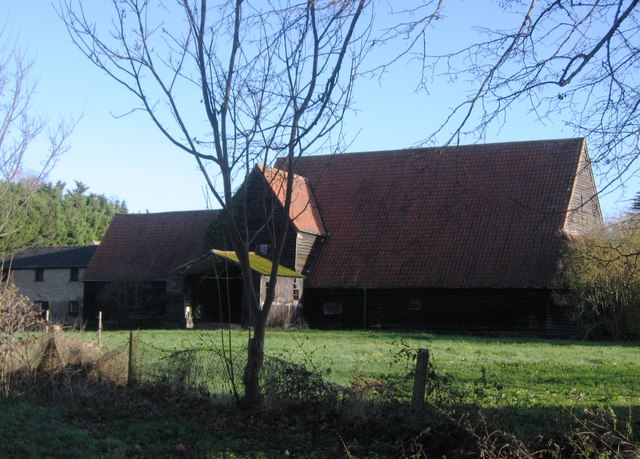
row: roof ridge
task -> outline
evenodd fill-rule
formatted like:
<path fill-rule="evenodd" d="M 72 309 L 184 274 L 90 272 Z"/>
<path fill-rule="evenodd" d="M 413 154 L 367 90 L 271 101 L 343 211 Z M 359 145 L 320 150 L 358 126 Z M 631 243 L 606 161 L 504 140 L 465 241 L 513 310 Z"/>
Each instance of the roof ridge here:
<path fill-rule="evenodd" d="M 307 159 L 314 158 L 339 157 L 344 156 L 373 154 L 408 153 L 427 150 L 450 149 L 455 149 L 476 148 L 480 146 L 485 147 L 489 147 L 509 144 L 516 145 L 533 144 L 545 142 L 558 142 L 569 141 L 584 142 L 587 137 L 569 137 L 567 138 L 541 139 L 537 140 L 508 141 L 504 141 L 485 143 L 475 143 L 460 145 L 421 146 L 391 149 L 360 151 L 342 152 L 322 154 L 312 154 L 297 158 L 303 161 Z"/>
<path fill-rule="evenodd" d="M 168 211 L 154 212 L 136 213 L 116 214 L 113 216 L 124 217 L 122 216 L 129 217 L 137 217 L 155 215 L 177 214 L 182 213 L 195 213 L 216 212 L 222 209 L 197 209 L 195 210 L 186 210 Z"/>

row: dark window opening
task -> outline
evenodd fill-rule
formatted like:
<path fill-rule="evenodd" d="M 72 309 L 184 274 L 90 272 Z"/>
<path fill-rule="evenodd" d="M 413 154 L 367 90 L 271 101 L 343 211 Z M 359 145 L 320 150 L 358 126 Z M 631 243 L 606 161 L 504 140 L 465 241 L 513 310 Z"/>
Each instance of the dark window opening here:
<path fill-rule="evenodd" d="M 79 268 L 71 268 L 70 271 L 70 282 L 78 282 L 79 280 Z"/>
<path fill-rule="evenodd" d="M 342 314 L 342 303 L 328 302 L 323 304 L 323 311 L 324 315 L 335 315 Z"/>
<path fill-rule="evenodd" d="M 40 282 L 44 281 L 44 269 L 40 268 L 37 268 L 35 271 L 35 281 Z"/>

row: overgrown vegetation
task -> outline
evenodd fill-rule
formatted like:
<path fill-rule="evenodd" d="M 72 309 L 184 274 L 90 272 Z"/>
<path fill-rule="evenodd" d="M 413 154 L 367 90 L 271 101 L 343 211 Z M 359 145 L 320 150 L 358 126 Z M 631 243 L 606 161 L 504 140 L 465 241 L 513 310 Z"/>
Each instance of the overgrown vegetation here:
<path fill-rule="evenodd" d="M 571 306 L 576 321 L 585 338 L 618 340 L 639 337 L 640 330 L 640 213 L 631 213 L 613 225 L 582 238 L 571 241 L 560 267 L 561 283 L 564 293 L 559 295 L 560 301 Z"/>
<path fill-rule="evenodd" d="M 20 294 L 18 290 L 9 278 L 5 281 L 0 283 L 0 394 L 6 397 L 10 395 L 12 374 L 19 369 L 23 369 L 27 366 L 29 346 L 29 340 L 24 335 L 25 331 L 36 329 L 41 326 L 41 320 L 32 301 Z"/>
<path fill-rule="evenodd" d="M 240 407 L 229 397 L 214 396 L 221 386 L 201 384 L 228 378 L 226 354 L 217 353 L 220 332 L 155 331 L 139 332 L 137 385 L 127 387 L 127 355 L 129 347 L 124 332 L 106 332 L 104 350 L 79 338 L 95 340 L 90 333 L 56 333 L 31 341 L 31 372 L 15 374 L 13 397 L 0 401 L 0 455 L 11 457 L 280 457 L 289 455 L 303 457 L 638 457 L 640 450 L 637 439 L 640 414 L 636 371 L 640 356 L 636 347 L 604 344 L 444 336 L 391 332 L 361 332 L 275 331 L 269 336 L 269 349 L 284 356 L 267 358 L 262 382 L 266 400 L 260 409 Z M 428 347 L 432 352 L 426 411 L 413 412 L 408 405 L 416 347 Z M 591 392 L 614 392 L 627 389 L 627 396 L 598 403 Z M 340 374 L 341 385 L 334 382 L 343 361 L 352 366 L 350 376 Z M 546 401 L 531 402 L 543 388 L 554 395 Z M 538 380 L 544 366 L 555 379 Z M 247 356 L 241 348 L 235 354 L 240 360 Z M 566 381 L 573 385 L 576 392 L 567 391 Z M 47 425 L 44 433 L 33 427 Z M 620 373 L 609 371 L 622 366 Z"/>
<path fill-rule="evenodd" d="M 269 355 L 303 366 L 321 374 L 330 382 L 349 388 L 357 375 L 382 380 L 387 383 L 403 378 L 410 387 L 411 380 L 405 377 L 412 369 L 415 349 L 426 346 L 431 352 L 431 361 L 441 379 L 450 379 L 460 391 L 486 408 L 516 407 L 520 409 L 595 406 L 601 404 L 615 406 L 640 406 L 640 389 L 636 371 L 640 360 L 640 348 L 633 344 L 503 337 L 452 336 L 390 331 L 359 331 L 293 330 L 270 330 L 266 348 Z M 220 330 L 146 330 L 140 334 L 141 340 L 154 348 L 176 350 L 193 348 L 212 349 L 221 339 Z M 104 347 L 108 351 L 126 348 L 129 334 L 124 331 L 103 332 Z M 246 330 L 234 329 L 229 331 L 234 353 L 243 354 Z M 78 338 L 95 341 L 95 333 L 77 333 Z"/>
<path fill-rule="evenodd" d="M 101 240 L 114 214 L 127 212 L 126 203 L 110 200 L 103 195 L 88 192 L 88 187 L 81 182 L 75 182 L 75 189 L 65 191 L 65 184 L 61 182 L 53 183 L 30 183 L 28 179 L 8 184 L 0 182 L 0 190 L 10 188 L 9 192 L 0 191 L 0 208 L 9 207 L 10 203 L 4 203 L 3 198 L 12 200 L 12 214 L 4 229 L 5 234 L 1 241 L 0 248 L 4 254 L 20 248 L 38 245 L 59 246 L 91 244 L 95 240 Z"/>

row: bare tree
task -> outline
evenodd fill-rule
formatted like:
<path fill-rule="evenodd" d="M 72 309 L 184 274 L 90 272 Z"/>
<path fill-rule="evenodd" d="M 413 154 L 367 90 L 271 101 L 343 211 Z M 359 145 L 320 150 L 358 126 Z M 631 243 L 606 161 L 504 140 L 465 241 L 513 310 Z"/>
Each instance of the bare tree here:
<path fill-rule="evenodd" d="M 542 123 L 562 122 L 578 135 L 589 138 L 592 163 L 597 167 L 605 180 L 601 191 L 621 185 L 638 171 L 640 119 L 640 82 L 638 78 L 640 67 L 640 18 L 637 0 L 601 0 L 587 1 L 543 0 L 501 1 L 493 1 L 506 13 L 501 17 L 490 16 L 491 23 L 476 23 L 477 36 L 469 33 L 470 43 L 461 49 L 436 54 L 426 45 L 426 31 L 433 18 L 422 14 L 425 6 L 397 12 L 402 19 L 387 32 L 386 39 L 410 38 L 405 53 L 421 62 L 422 78 L 419 84 L 427 88 L 436 81 L 467 81 L 472 89 L 448 114 L 439 128 L 425 142 L 456 143 L 463 139 L 482 140 L 490 128 L 498 128 L 509 122 L 512 109 L 526 107 Z M 439 1 L 439 17 L 446 15 L 450 2 Z M 449 16 L 442 22 L 456 21 L 455 16 Z"/>
<path fill-rule="evenodd" d="M 0 252 L 4 255 L 15 247 L 6 247 L 8 224 L 12 219 L 17 206 L 25 206 L 31 194 L 49 173 L 56 160 L 67 148 L 67 141 L 75 122 L 62 121 L 52 126 L 45 117 L 36 113 L 33 106 L 33 98 L 36 86 L 30 75 L 32 64 L 14 42 L 4 32 L 0 30 Z M 19 181 L 28 191 L 27 196 L 21 195 L 18 203 L 12 185 Z M 31 170 L 26 164 L 28 159 L 32 161 Z M 20 226 L 12 225 L 14 232 Z M 47 143 L 37 143 L 46 138 Z"/>
<path fill-rule="evenodd" d="M 0 30 L 0 254 L 3 258 L 18 247 L 11 247 L 7 241 L 12 231 L 20 231 L 20 225 L 15 222 L 17 208 L 29 205 L 31 195 L 43 181 L 53 166 L 56 160 L 67 148 L 66 142 L 75 123 L 62 121 L 55 125 L 50 125 L 44 117 L 35 113 L 33 105 L 33 97 L 36 86 L 30 75 L 32 64 L 4 30 Z M 20 338 L 22 331 L 37 328 L 40 323 L 39 312 L 32 302 L 18 291 L 12 281 L 10 262 L 0 264 L 2 275 L 0 283 L 0 389 L 4 397 L 9 395 L 11 373 L 26 362 L 25 341 Z M 15 185 L 19 182 L 26 192 L 16 193 Z M 41 143 L 43 136 L 49 142 Z"/>
<path fill-rule="evenodd" d="M 132 110 L 145 112 L 168 141 L 195 161 L 217 203 L 226 212 L 232 246 L 241 266 L 245 297 L 249 300 L 253 318 L 253 333 L 250 337 L 245 382 L 245 396 L 251 402 L 259 400 L 259 377 L 263 361 L 266 322 L 274 296 L 278 265 L 285 241 L 286 225 L 276 234 L 271 275 L 265 301 L 260 305 L 251 282 L 249 246 L 253 236 L 241 222 L 247 206 L 231 205 L 236 185 L 257 163 L 270 164 L 278 156 L 285 157 L 290 171 L 297 157 L 314 148 L 325 147 L 340 138 L 340 123 L 351 102 L 352 86 L 365 50 L 370 23 L 362 19 L 367 0 L 333 2 L 295 1 L 252 2 L 240 0 L 215 2 L 212 6 L 205 0 L 183 0 L 176 2 L 129 0 L 112 0 L 113 14 L 104 28 L 89 16 L 89 2 L 67 0 L 59 3 L 59 11 L 75 44 L 97 66 L 126 89 L 137 102 Z M 284 211 L 287 216 L 291 203 L 292 173 L 288 175 Z"/>

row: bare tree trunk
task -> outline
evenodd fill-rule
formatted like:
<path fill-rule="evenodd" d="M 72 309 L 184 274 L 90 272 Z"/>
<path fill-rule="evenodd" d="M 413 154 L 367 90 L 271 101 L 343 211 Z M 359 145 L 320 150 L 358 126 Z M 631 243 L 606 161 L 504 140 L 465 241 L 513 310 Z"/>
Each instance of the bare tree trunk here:
<path fill-rule="evenodd" d="M 248 347 L 248 358 L 244 374 L 245 400 L 248 405 L 254 406 L 260 403 L 262 399 L 260 388 L 260 377 L 264 362 L 264 354 L 265 332 L 264 327 L 257 327 L 253 335 L 249 340 Z"/>
<path fill-rule="evenodd" d="M 195 159 L 210 191 L 228 219 L 232 246 L 240 264 L 244 296 L 254 330 L 250 341 L 244 380 L 247 401 L 256 402 L 260 399 L 260 374 L 264 359 L 266 325 L 273 298 L 286 230 L 272 235 L 276 251 L 268 289 L 261 308 L 253 284 L 249 252 L 256 235 L 250 233 L 246 223 L 247 207 L 238 209 L 234 194 L 237 184 L 256 164 L 271 164 L 276 156 L 286 154 L 292 166 L 294 158 L 321 144 L 342 121 L 345 111 L 352 102 L 353 86 L 359 66 L 367 52 L 371 22 L 356 29 L 368 1 L 318 2 L 307 0 L 299 3 L 234 0 L 209 3 L 205 0 L 182 0 L 164 5 L 168 14 L 184 14 L 187 26 L 178 21 L 164 21 L 153 12 L 149 15 L 150 3 L 131 0 L 112 0 L 113 14 L 110 31 L 99 33 L 96 25 L 87 18 L 90 2 L 84 0 L 61 0 L 60 13 L 74 42 L 91 62 L 124 87 L 138 101 L 137 109 L 144 110 L 169 142 Z M 284 216 L 289 214 L 292 181 L 288 179 Z M 239 225 L 244 210 L 244 228 Z"/>

